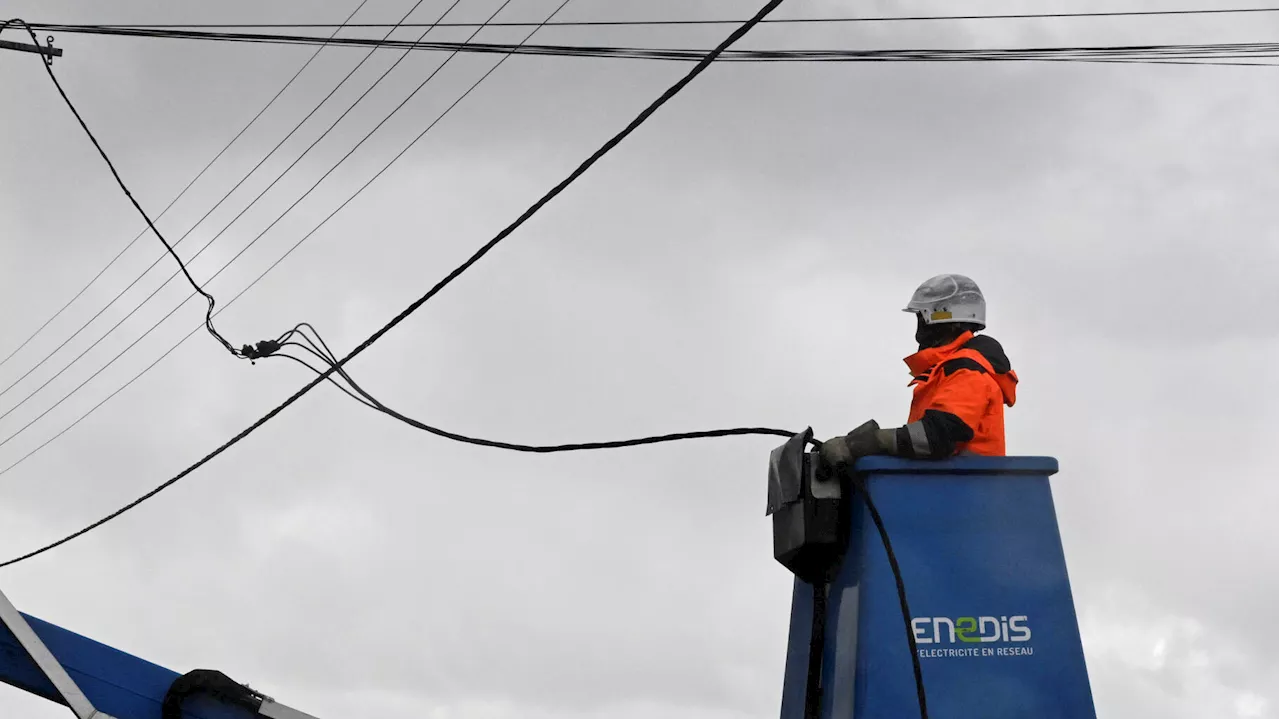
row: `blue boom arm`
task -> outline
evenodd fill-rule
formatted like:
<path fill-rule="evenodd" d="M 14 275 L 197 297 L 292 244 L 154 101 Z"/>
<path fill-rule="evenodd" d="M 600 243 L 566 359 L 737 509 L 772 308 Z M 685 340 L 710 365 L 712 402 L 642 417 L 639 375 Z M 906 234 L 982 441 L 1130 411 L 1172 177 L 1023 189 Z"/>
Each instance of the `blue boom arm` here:
<path fill-rule="evenodd" d="M 34 617 L 18 613 L 0 593 L 0 603 L 12 610 L 0 624 L 0 681 L 70 708 L 79 718 L 146 719 L 165 719 L 163 708 L 166 696 L 182 676 L 176 672 Z M 171 713 L 177 711 L 181 719 L 255 719 L 262 717 L 281 719 L 315 719 L 228 681 L 230 689 L 201 686 L 177 703 L 171 698 Z M 33 658 L 43 653 L 38 645 L 32 647 L 33 641 L 41 643 L 48 652 L 43 666 Z M 71 701 L 59 687 L 70 683 Z M 62 666 L 46 672 L 51 661 Z M 27 641 L 19 640 L 19 634 L 25 634 Z M 216 672 L 205 672 L 223 679 Z"/>

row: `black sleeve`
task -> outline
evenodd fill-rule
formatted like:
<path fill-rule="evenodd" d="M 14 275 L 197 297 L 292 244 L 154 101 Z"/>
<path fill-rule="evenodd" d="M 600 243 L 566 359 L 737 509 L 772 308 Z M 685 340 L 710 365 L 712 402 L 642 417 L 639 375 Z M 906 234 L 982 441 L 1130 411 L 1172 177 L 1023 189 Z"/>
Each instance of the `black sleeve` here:
<path fill-rule="evenodd" d="M 925 441 L 923 446 L 912 437 L 913 424 L 898 428 L 896 436 L 898 455 L 903 457 L 925 459 L 944 459 L 955 454 L 956 448 L 961 444 L 971 441 L 975 431 L 956 415 L 948 412 L 930 409 L 926 410 L 921 420 L 914 424 L 922 429 Z"/>

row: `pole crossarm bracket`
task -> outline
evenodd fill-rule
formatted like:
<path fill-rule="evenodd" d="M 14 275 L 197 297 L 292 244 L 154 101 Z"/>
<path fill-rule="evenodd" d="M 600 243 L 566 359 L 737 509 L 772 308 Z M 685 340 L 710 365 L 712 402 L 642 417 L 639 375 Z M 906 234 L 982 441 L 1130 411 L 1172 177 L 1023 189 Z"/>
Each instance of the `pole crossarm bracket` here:
<path fill-rule="evenodd" d="M 63 49 L 52 47 L 52 37 L 48 37 L 48 44 L 44 46 L 27 43 L 21 43 L 4 40 L 0 40 L 0 49 L 2 49 L 39 54 L 44 56 L 50 60 L 54 57 L 61 57 L 63 54 Z"/>

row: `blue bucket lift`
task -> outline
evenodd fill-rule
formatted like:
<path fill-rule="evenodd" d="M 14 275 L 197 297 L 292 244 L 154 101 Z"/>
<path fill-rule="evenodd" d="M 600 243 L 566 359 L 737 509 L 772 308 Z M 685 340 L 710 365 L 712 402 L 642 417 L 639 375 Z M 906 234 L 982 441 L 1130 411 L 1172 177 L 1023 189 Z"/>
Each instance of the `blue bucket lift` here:
<path fill-rule="evenodd" d="M 1058 468 L 1056 459 L 1037 457 L 965 457 L 933 462 L 867 457 L 856 464 L 854 477 L 822 477 L 816 454 L 804 451 L 812 432 L 805 432 L 778 448 L 771 457 L 768 512 L 774 519 L 775 557 L 796 574 L 781 712 L 781 719 L 899 719 L 921 716 L 908 634 L 910 630 L 930 717 L 937 719 L 1095 719 L 1095 711 L 1049 481 Z M 908 622 L 888 554 L 864 499 L 868 494 L 878 510 L 898 563 L 910 613 Z"/>
<path fill-rule="evenodd" d="M 767 512 L 773 520 L 775 558 L 796 575 L 780 719 L 901 719 L 921 715 L 922 691 L 933 719 L 1096 719 L 1049 482 L 1058 469 L 1055 459 L 1032 457 L 966 457 L 933 463 L 871 457 L 860 461 L 850 476 L 824 476 L 813 453 L 805 451 L 813 432 L 808 429 L 772 452 L 770 460 Z M 183 675 L 19 612 L 0 592 L 0 681 L 69 707 L 78 719 L 314 719 L 213 671 L 197 670 Z M 889 556 L 897 557 L 898 577 Z"/>

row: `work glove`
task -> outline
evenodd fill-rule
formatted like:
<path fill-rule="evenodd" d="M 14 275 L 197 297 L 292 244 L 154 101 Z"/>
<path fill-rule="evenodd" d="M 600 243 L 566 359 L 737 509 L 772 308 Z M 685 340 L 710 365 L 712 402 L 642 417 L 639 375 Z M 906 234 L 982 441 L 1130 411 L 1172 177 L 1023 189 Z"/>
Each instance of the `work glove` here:
<path fill-rule="evenodd" d="M 884 453 L 884 451 L 876 435 L 880 428 L 876 420 L 870 420 L 843 436 L 833 438 L 822 443 L 819 449 L 820 462 L 826 467 L 838 471 L 844 471 L 861 457 Z"/>
<path fill-rule="evenodd" d="M 868 456 L 884 454 L 886 450 L 882 441 L 882 433 L 878 424 L 874 419 L 869 421 L 849 432 L 845 438 L 846 443 L 854 460 Z"/>

